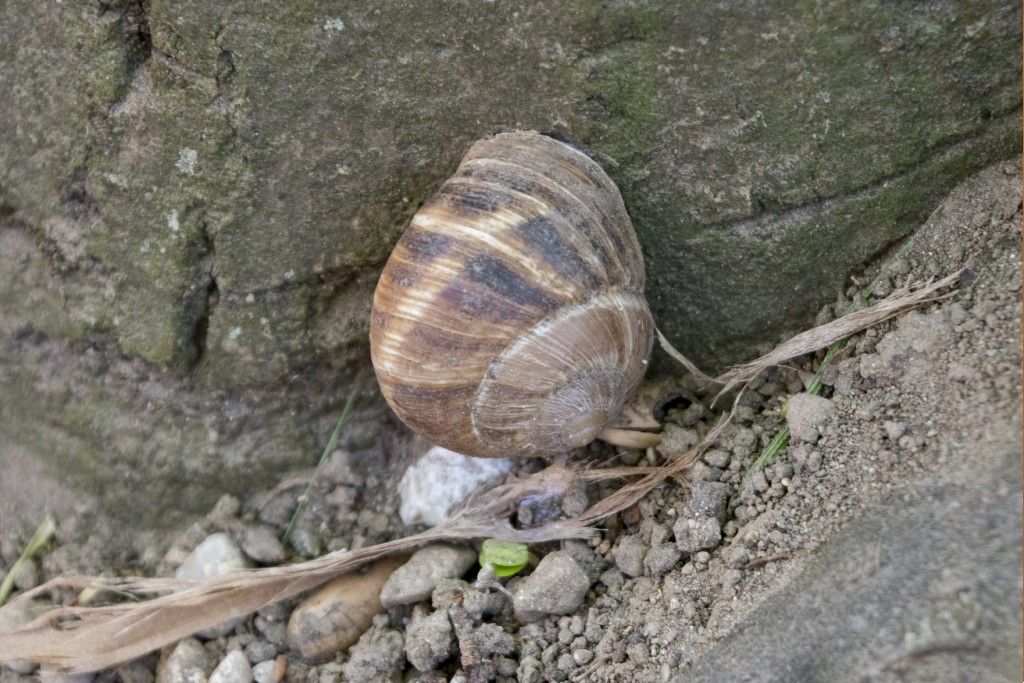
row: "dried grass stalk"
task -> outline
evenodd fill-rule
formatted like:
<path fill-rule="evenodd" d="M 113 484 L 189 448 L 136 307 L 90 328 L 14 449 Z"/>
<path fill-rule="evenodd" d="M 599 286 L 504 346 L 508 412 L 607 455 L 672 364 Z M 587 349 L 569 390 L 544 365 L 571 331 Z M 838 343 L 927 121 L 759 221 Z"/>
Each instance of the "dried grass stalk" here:
<path fill-rule="evenodd" d="M 938 291 L 955 283 L 963 271 L 959 271 L 938 281 L 923 284 L 907 285 L 892 292 L 889 296 L 875 304 L 799 334 L 782 343 L 770 352 L 752 361 L 735 366 L 717 377 L 712 377 L 704 373 L 672 345 L 659 330 L 658 339 L 663 350 L 701 381 L 723 385 L 716 399 L 723 394 L 749 381 L 765 369 L 782 365 L 791 360 L 827 347 L 833 343 L 898 315 L 912 308 L 945 298 L 952 294 L 936 295 Z"/>
<path fill-rule="evenodd" d="M 14 631 L 0 635 L 0 661 L 29 660 L 70 673 L 94 671 L 118 665 L 237 616 L 249 614 L 269 604 L 297 596 L 382 557 L 405 552 L 430 542 L 467 540 L 491 537 L 524 543 L 588 537 L 594 524 L 636 503 L 666 479 L 680 476 L 715 440 L 730 421 L 743 390 L 734 399 L 733 410 L 690 451 L 663 466 L 651 468 L 601 468 L 580 472 L 555 464 L 529 477 L 499 486 L 475 497 L 445 524 L 417 535 L 351 551 L 339 551 L 299 564 L 253 570 L 193 582 L 170 579 L 110 579 L 62 576 L 18 597 L 16 603 L 61 588 L 93 588 L 147 599 L 97 607 L 73 606 L 56 608 Z M 959 273 L 914 290 L 902 288 L 880 303 L 794 337 L 765 356 L 734 368 L 712 380 L 658 335 L 666 351 L 697 376 L 724 385 L 723 391 L 742 385 L 764 369 L 814 351 L 908 309 L 938 298 L 934 293 L 956 281 Z M 577 517 L 528 530 L 514 529 L 507 520 L 519 500 L 561 494 L 577 477 L 588 481 L 639 476 Z"/>

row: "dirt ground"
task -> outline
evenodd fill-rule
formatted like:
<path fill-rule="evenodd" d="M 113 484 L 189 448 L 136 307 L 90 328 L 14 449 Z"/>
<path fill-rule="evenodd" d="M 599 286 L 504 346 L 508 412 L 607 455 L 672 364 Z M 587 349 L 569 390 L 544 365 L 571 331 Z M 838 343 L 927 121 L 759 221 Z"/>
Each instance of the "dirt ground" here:
<path fill-rule="evenodd" d="M 506 610 L 484 618 L 512 637 L 512 650 L 494 654 L 491 671 L 498 680 L 666 681 L 671 680 L 1012 680 L 1019 674 L 1020 592 L 1021 232 L 1019 165 L 1011 161 L 988 168 L 959 186 L 910 239 L 893 246 L 818 315 L 823 323 L 847 311 L 868 283 L 875 298 L 908 280 L 936 278 L 964 268 L 956 294 L 853 337 L 823 376 L 830 413 L 762 470 L 749 467 L 785 423 L 782 410 L 791 395 L 803 392 L 823 354 L 765 373 L 745 393 L 736 421 L 688 475 L 692 482 L 713 482 L 727 497 L 719 544 L 672 559 L 673 535 L 691 500 L 691 486 L 671 480 L 594 532 L 589 542 L 565 545 L 596 578 L 577 612 L 521 626 Z M 63 572 L 169 575 L 208 534 L 261 525 L 283 533 L 310 471 L 292 473 L 278 486 L 240 501 L 222 500 L 217 509 L 174 537 L 155 533 L 126 535 L 103 519 L 93 505 L 44 481 L 33 488 L 32 463 L 8 448 L 0 478 L 0 569 L 9 568 L 44 511 L 59 522 L 55 545 L 17 581 L 21 589 Z M 419 445 L 394 430 L 370 451 L 338 455 L 317 484 L 287 555 L 292 559 L 375 543 L 412 532 L 398 521 L 397 482 Z M 242 650 L 252 665 L 289 654 L 288 681 L 328 682 L 355 679 L 348 650 L 315 667 L 290 654 L 282 630 L 294 603 L 269 608 L 203 645 L 214 665 L 230 650 Z M 387 662 L 363 680 L 466 680 L 455 654 L 431 672 L 419 675 L 400 653 L 412 610 L 396 607 L 375 622 L 360 655 Z M 663 394 L 679 395 L 664 415 L 669 442 L 655 458 L 669 457 L 710 430 L 722 408 L 710 406 L 714 390 L 682 378 L 658 383 Z M 603 482 L 541 509 L 520 509 L 519 519 L 564 514 L 607 494 L 615 485 Z M 151 681 L 160 663 L 154 654 L 128 667 L 97 674 L 96 681 Z M 647 456 L 596 447 L 579 456 L 581 462 L 616 456 L 624 465 L 651 465 Z M 625 547 L 646 555 L 638 572 L 623 572 Z M 39 678 L 3 670 L 1 683 Z M 43 504 L 7 503 L 25 500 L 26 485 Z M 398 464 L 384 473 L 373 466 L 384 461 Z M 531 548 L 540 557 L 559 544 Z"/>

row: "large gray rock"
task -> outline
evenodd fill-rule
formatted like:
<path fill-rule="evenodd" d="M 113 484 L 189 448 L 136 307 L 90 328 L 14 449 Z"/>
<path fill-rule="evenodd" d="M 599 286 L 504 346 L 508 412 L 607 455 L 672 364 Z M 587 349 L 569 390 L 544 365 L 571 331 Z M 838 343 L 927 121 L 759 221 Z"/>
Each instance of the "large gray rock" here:
<path fill-rule="evenodd" d="M 13 0 L 0 17 L 0 127 L 11 132 L 0 145 L 0 388 L 3 432 L 139 520 L 140 498 L 157 509 L 193 510 L 209 506 L 224 481 L 239 493 L 267 480 L 267 472 L 316 457 L 318 418 L 334 412 L 350 385 L 368 381 L 350 365 L 365 358 L 368 307 L 377 272 L 413 212 L 452 170 L 473 139 L 503 127 L 533 128 L 567 137 L 587 148 L 619 184 L 647 256 L 649 298 L 659 325 L 680 348 L 711 367 L 751 354 L 754 345 L 807 323 L 854 267 L 911 230 L 947 190 L 973 170 L 1019 149 L 1019 3 L 817 3 L 812 6 L 714 3 L 457 3 L 440 11 L 429 3 L 375 2 L 211 3 L 200 0 L 50 4 Z"/>
<path fill-rule="evenodd" d="M 844 680 L 981 681 L 1015 680 L 1021 670 L 1020 629 L 1020 538 L 1021 532 L 1020 441 L 985 443 L 988 452 L 973 466 L 965 466 L 956 483 L 923 486 L 897 505 L 889 501 L 845 526 L 839 535 L 819 549 L 803 573 L 777 594 L 763 603 L 738 631 L 679 676 L 684 681 L 721 681 Z"/>

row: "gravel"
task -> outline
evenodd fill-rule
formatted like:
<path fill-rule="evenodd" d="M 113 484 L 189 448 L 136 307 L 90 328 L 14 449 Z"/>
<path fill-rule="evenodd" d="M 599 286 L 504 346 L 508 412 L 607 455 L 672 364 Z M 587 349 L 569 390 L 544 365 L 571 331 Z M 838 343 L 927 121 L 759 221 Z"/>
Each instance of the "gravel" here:
<path fill-rule="evenodd" d="M 1019 669 L 1019 649 L 1005 642 L 1005 634 L 1018 633 L 1019 567 L 1003 539 L 1019 539 L 1019 461 L 999 465 L 997 455 L 1019 452 L 1020 285 L 1019 174 L 998 167 L 980 175 L 940 208 L 892 263 L 892 277 L 881 278 L 878 291 L 968 267 L 955 296 L 853 337 L 823 374 L 822 400 L 832 407 L 763 469 L 750 473 L 751 463 L 787 420 L 779 416 L 790 394 L 789 420 L 800 420 L 804 393 L 822 353 L 765 372 L 745 395 L 718 441 L 680 480 L 669 480 L 585 539 L 532 546 L 542 564 L 513 579 L 474 587 L 459 578 L 426 579 L 413 595 L 406 594 L 348 650 L 333 651 L 324 665 L 314 665 L 289 652 L 289 680 L 313 683 L 364 680 L 470 681 L 483 676 L 504 683 L 519 680 L 665 681 L 677 676 L 698 681 L 816 678 L 845 680 L 855 673 L 873 680 L 1005 680 Z M 272 553 L 249 546 L 239 529 L 263 526 L 265 539 L 278 538 L 294 509 L 297 490 L 281 487 L 243 501 L 223 499 L 209 518 L 184 532 L 169 551 L 156 542 L 116 558 L 117 541 L 86 511 L 60 527 L 56 547 L 37 560 L 41 579 L 69 571 L 138 568 L 157 575 L 169 575 L 214 531 L 228 531 L 254 560 L 267 563 Z M 301 525 L 330 550 L 364 545 L 400 536 L 396 483 L 417 449 L 391 434 L 386 449 L 335 456 L 312 491 Z M 255 662 L 254 680 L 270 680 L 291 602 L 262 612 L 229 636 L 204 642 L 207 670 L 233 650 L 243 650 Z M 711 407 L 712 394 L 683 378 L 668 380 L 655 393 L 689 396 L 686 408 L 669 410 L 668 444 L 660 454 L 667 458 L 714 426 L 722 407 Z M 470 622 L 459 636 L 485 653 L 477 670 L 463 670 L 455 638 L 446 659 L 431 645 L 456 599 Z M 571 488 L 569 495 L 522 507 L 537 523 L 608 495 L 620 482 L 591 482 Z M 648 466 L 646 454 L 593 446 L 587 462 Z M 524 588 L 552 603 L 572 596 L 552 611 L 516 615 L 501 582 L 522 608 Z M 30 530 L 0 534 L 0 563 L 9 568 Z M 550 556 L 576 564 L 574 596 L 563 595 L 573 582 L 546 576 Z M 818 320 L 829 321 L 845 311 L 860 284 L 821 310 Z M 838 641 L 861 644 L 828 659 L 816 656 Z M 943 642 L 981 643 L 982 651 L 943 649 Z M 465 569 L 445 572 L 460 578 L 473 565 L 473 551 L 464 547 Z M 158 664 L 155 656 L 135 662 L 148 675 Z M 516 473 L 535 471 L 537 461 L 514 463 Z M 104 672 L 95 683 L 114 683 L 120 674 Z M 413 659 L 434 669 L 415 676 Z M 989 519 L 1000 534 L 978 533 Z M 877 269 L 857 275 L 860 283 L 872 281 Z M 3 683 L 25 680 L 6 670 Z M 915 499 L 923 514 L 906 515 Z M 175 645 L 158 666 L 163 673 Z M 779 621 L 788 605 L 796 615 Z"/>

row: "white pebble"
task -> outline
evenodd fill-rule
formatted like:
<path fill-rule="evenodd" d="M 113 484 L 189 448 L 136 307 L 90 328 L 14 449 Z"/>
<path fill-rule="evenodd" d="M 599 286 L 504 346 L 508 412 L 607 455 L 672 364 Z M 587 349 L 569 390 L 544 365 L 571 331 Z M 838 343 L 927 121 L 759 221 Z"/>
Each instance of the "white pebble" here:
<path fill-rule="evenodd" d="M 511 461 L 503 458 L 473 458 L 436 446 L 429 450 L 407 469 L 399 484 L 399 494 L 401 499 L 400 516 L 404 524 L 409 525 L 421 522 L 430 526 L 436 526 L 444 522 L 452 512 L 482 486 L 508 473 L 511 468 Z"/>
<path fill-rule="evenodd" d="M 252 672 L 255 683 L 273 683 L 276 664 L 274 660 L 268 660 L 252 666 Z"/>
<path fill-rule="evenodd" d="M 240 650 L 234 650 L 226 655 L 210 676 L 209 683 L 253 683 L 254 679 L 251 665 L 245 655 Z"/>

